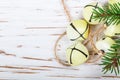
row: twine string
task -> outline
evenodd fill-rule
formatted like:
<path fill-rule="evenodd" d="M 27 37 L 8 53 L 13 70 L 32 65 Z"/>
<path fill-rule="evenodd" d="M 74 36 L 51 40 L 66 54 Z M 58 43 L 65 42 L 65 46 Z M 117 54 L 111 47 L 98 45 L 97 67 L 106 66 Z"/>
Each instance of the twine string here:
<path fill-rule="evenodd" d="M 70 13 L 66 5 L 65 6 L 65 1 L 63 0 L 61 0 L 64 11 L 66 14 L 70 23 L 72 20 Z"/>

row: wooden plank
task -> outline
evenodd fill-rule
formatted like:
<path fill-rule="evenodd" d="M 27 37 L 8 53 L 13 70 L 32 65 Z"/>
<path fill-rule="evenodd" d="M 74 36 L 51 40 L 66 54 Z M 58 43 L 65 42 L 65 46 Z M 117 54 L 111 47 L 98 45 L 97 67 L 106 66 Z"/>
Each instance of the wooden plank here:
<path fill-rule="evenodd" d="M 58 63 L 55 58 L 53 49 L 54 47 L 55 42 L 60 35 L 65 31 L 66 27 L 69 23 L 65 14 L 60 0 L 8 0 L 0 0 L 0 62 L 1 60 L 0 67 L 0 80 L 47 80 L 51 79 L 56 80 L 79 80 L 77 79 L 84 80 L 111 80 L 116 79 L 114 80 L 119 80 L 119 76 L 117 77 L 113 75 L 115 74 L 109 74 L 103 75 L 101 72 L 101 66 L 98 65 L 98 63 L 86 63 L 82 65 L 74 67 L 70 67 L 64 66 Z M 66 4 L 67 4 L 73 19 L 78 19 L 82 18 L 82 12 L 84 5 L 85 5 L 91 2 L 98 1 L 104 3 L 108 0 L 86 0 L 88 1 L 80 0 L 66 0 Z"/>

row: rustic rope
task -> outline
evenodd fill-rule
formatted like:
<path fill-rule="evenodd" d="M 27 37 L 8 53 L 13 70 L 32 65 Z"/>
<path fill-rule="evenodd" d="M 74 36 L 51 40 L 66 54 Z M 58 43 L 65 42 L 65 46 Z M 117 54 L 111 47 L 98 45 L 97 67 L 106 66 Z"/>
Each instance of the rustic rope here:
<path fill-rule="evenodd" d="M 100 40 L 99 39 L 100 33 L 104 31 L 104 30 L 107 28 L 103 26 L 101 27 L 93 34 L 96 35 L 96 41 Z M 98 32 L 97 33 L 97 31 L 98 31 Z"/>
<path fill-rule="evenodd" d="M 68 18 L 68 19 L 70 23 L 72 19 L 69 11 L 67 8 L 66 4 L 65 6 L 65 2 L 66 1 L 62 0 L 62 4 L 65 12 Z"/>
<path fill-rule="evenodd" d="M 54 49 L 55 57 L 57 61 L 61 64 L 66 66 L 70 66 L 70 65 L 64 62 L 62 62 L 59 58 L 57 54 L 57 47 L 58 43 L 61 39 L 62 37 L 66 35 L 66 32 L 64 32 L 64 33 L 60 35 L 55 44 Z"/>
<path fill-rule="evenodd" d="M 101 27 L 95 31 L 95 32 L 90 34 L 89 41 L 88 43 L 90 43 L 92 47 L 92 50 L 95 52 L 90 53 L 92 58 L 87 61 L 87 63 L 93 63 L 97 61 L 102 58 L 102 56 L 105 54 L 103 52 L 97 49 L 93 40 L 94 39 L 96 38 L 95 42 L 98 41 L 99 36 L 102 31 L 103 33 L 103 30 L 107 29 L 103 26 Z M 95 54 L 98 54 L 99 57 L 95 59 L 94 58 Z"/>

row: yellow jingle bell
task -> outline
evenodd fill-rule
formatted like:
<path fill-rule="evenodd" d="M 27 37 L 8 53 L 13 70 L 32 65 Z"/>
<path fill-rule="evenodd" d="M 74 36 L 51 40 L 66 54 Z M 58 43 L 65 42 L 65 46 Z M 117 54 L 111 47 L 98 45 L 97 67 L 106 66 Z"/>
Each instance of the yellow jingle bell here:
<path fill-rule="evenodd" d="M 67 60 L 68 62 L 71 66 L 75 66 L 79 65 L 83 63 L 89 58 L 89 54 L 87 49 L 84 45 L 79 42 L 76 43 L 67 48 L 66 53 Z"/>
<path fill-rule="evenodd" d="M 109 0 L 108 3 L 111 4 L 112 4 L 120 2 L 120 0 Z"/>
<path fill-rule="evenodd" d="M 112 25 L 112 24 L 108 26 L 104 25 L 106 27 L 107 27 L 105 31 L 104 32 L 105 35 L 111 37 L 120 35 L 120 24 L 116 25 Z"/>
<path fill-rule="evenodd" d="M 99 21 L 97 20 L 92 19 L 93 15 L 94 17 L 93 10 L 94 9 L 96 9 L 98 7 L 103 7 L 98 3 L 94 3 L 96 2 L 92 3 L 91 3 L 85 6 L 83 10 L 83 16 L 88 23 L 94 25 L 99 24 Z"/>
<path fill-rule="evenodd" d="M 68 25 L 66 30 L 67 34 L 67 37 L 72 41 L 78 40 L 82 41 L 86 39 L 88 37 L 89 31 L 89 27 L 88 23 L 84 20 L 75 20 L 71 22 L 69 26 Z"/>
<path fill-rule="evenodd" d="M 97 49 L 103 51 L 104 52 L 108 52 L 109 51 L 108 48 L 109 50 L 114 43 L 115 45 L 115 41 L 109 37 L 105 37 L 107 38 L 104 38 L 96 42 L 96 44 L 95 44 Z"/>

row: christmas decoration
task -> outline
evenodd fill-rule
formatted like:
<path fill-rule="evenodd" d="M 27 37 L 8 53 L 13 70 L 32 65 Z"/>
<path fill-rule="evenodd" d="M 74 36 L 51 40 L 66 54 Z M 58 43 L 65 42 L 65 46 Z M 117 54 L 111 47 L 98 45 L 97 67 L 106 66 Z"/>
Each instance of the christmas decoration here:
<path fill-rule="evenodd" d="M 99 5 L 99 7 L 103 7 L 98 3 L 91 3 L 87 5 L 86 5 L 83 10 L 83 16 L 88 23 L 91 24 L 96 25 L 94 24 L 98 24 L 101 23 L 97 20 L 92 19 L 93 15 L 94 17 L 93 10 L 94 9 L 96 9 Z"/>
<path fill-rule="evenodd" d="M 115 45 L 115 41 L 112 39 L 108 37 L 104 38 L 96 42 L 96 45 L 97 49 L 103 51 L 104 53 L 109 52 L 109 50 L 114 43 Z"/>
<path fill-rule="evenodd" d="M 112 24 L 108 26 L 104 25 L 106 28 L 106 30 L 104 32 L 105 35 L 111 37 L 115 37 L 116 35 L 116 37 L 120 35 L 120 24 L 116 25 L 112 25 Z"/>
<path fill-rule="evenodd" d="M 111 4 L 117 3 L 120 2 L 120 0 L 108 0 L 108 3 Z"/>
<path fill-rule="evenodd" d="M 120 4 L 119 0 L 109 0 L 109 4 L 105 4 L 107 5 L 102 7 L 99 3 L 92 3 L 85 6 L 83 10 L 83 18 L 84 16 L 85 20 L 72 20 L 68 10 L 67 9 L 65 5 L 64 0 L 62 0 L 62 3 L 65 11 L 68 17 L 68 19 L 70 22 L 70 24 L 67 28 L 66 32 L 63 33 L 58 39 L 55 44 L 55 49 L 54 47 L 56 59 L 58 60 L 58 62 L 64 65 L 69 66 L 76 66 L 81 64 L 85 62 L 89 62 L 91 58 L 90 57 L 92 56 L 99 55 L 102 61 L 101 64 L 103 67 L 103 72 L 105 73 L 109 72 L 117 74 L 115 75 L 119 74 L 120 60 Z M 62 62 L 57 56 L 56 47 L 59 41 L 64 35 L 67 35 L 70 40 L 74 42 L 73 44 L 66 49 L 66 56 L 64 56 L 67 60 L 68 61 Z M 95 30 L 96 25 L 95 27 L 88 26 L 92 24 L 92 25 L 101 24 L 104 26 L 96 29 Z M 89 45 L 90 48 L 87 47 L 88 43 Z M 93 62 L 100 60 L 98 59 L 94 61 Z M 103 38 L 104 37 L 106 38 Z"/>
<path fill-rule="evenodd" d="M 100 22 L 104 22 L 103 21 L 108 25 L 113 24 L 111 25 L 116 25 L 120 24 L 120 3 L 118 2 L 119 3 L 109 4 L 107 6 L 103 7 L 104 8 L 99 7 L 95 9 L 94 8 L 93 14 L 94 14 L 92 18 L 92 19 L 96 20 Z"/>
<path fill-rule="evenodd" d="M 89 58 L 89 54 L 87 48 L 82 44 L 80 43 L 82 42 L 77 41 L 79 42 L 77 42 L 69 47 L 67 48 L 66 52 L 66 56 L 69 64 L 73 66 L 79 65 L 83 63 Z"/>
<path fill-rule="evenodd" d="M 75 20 L 71 22 L 69 26 L 67 26 L 67 30 L 66 30 L 68 38 L 72 41 L 79 40 L 83 41 L 84 40 L 88 37 L 89 30 L 89 26 L 87 22 L 84 20 Z"/>
<path fill-rule="evenodd" d="M 115 40 L 116 43 L 110 47 L 112 48 L 109 49 L 109 53 L 108 51 L 103 57 L 102 60 L 102 64 L 101 65 L 103 66 L 103 70 L 101 70 L 105 73 L 109 72 L 113 73 L 114 72 L 117 76 L 119 74 L 120 60 L 120 38 Z"/>

